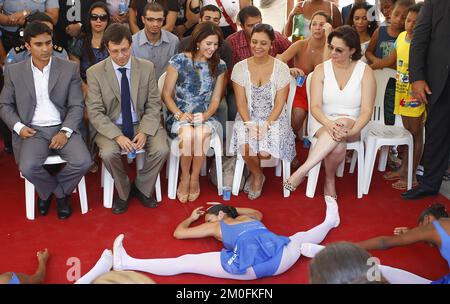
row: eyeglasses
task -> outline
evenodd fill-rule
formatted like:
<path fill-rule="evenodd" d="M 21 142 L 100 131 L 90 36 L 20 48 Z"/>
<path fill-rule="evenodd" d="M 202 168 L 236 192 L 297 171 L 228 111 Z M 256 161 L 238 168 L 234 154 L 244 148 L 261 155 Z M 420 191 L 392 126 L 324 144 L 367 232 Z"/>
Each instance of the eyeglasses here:
<path fill-rule="evenodd" d="M 162 23 L 164 22 L 164 18 L 159 18 L 145 17 L 146 21 L 151 23 L 153 22 Z"/>
<path fill-rule="evenodd" d="M 106 22 L 108 19 L 109 18 L 107 14 L 99 15 L 95 14 L 91 14 L 90 16 L 90 20 L 93 21 L 100 20 L 102 22 Z"/>
<path fill-rule="evenodd" d="M 336 51 L 336 53 L 341 54 L 345 51 L 342 48 L 336 47 L 330 44 L 329 43 L 328 48 L 331 52 Z"/>

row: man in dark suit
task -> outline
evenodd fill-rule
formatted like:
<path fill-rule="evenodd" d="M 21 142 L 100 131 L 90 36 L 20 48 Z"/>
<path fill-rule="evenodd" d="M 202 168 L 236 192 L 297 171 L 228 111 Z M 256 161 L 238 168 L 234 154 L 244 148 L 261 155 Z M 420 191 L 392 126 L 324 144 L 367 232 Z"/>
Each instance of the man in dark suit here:
<path fill-rule="evenodd" d="M 78 130 L 83 116 L 84 104 L 78 67 L 75 63 L 52 56 L 53 48 L 51 28 L 41 22 L 36 21 L 29 24 L 25 30 L 24 35 L 26 46 L 32 57 L 22 62 L 5 67 L 5 83 L 0 98 L 0 115 L 7 125 L 13 132 L 13 148 L 16 161 L 23 176 L 33 183 L 39 195 L 38 204 L 39 210 L 42 215 L 47 214 L 53 193 L 57 201 L 57 214 L 60 219 L 68 218 L 71 214 L 69 197 L 79 182 L 91 165 L 91 158 Z M 67 162 L 63 169 L 55 176 L 50 175 L 42 165 L 50 154 L 58 154 Z"/>
<path fill-rule="evenodd" d="M 410 81 L 412 85 L 412 91 L 417 99 L 426 104 L 427 114 L 427 119 L 425 127 L 425 139 L 423 160 L 424 174 L 421 185 L 402 194 L 403 199 L 415 199 L 438 194 L 443 176 L 448 166 L 448 161 L 450 150 L 450 77 L 449 73 L 450 63 L 450 1 L 446 0 L 425 0 L 424 4 L 418 17 L 411 44 L 410 55 Z"/>

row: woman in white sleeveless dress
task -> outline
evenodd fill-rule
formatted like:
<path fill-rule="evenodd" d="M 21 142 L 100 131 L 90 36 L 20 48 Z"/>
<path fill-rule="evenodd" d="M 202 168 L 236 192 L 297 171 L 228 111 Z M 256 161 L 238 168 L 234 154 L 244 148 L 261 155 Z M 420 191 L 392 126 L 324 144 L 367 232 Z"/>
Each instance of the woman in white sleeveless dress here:
<path fill-rule="evenodd" d="M 311 168 L 324 159 L 326 175 L 324 189 L 324 195 L 336 197 L 335 178 L 336 169 L 345 157 L 346 143 L 360 139 L 362 130 L 369 121 L 372 113 L 376 94 L 376 82 L 371 68 L 360 60 L 361 56 L 361 48 L 358 33 L 351 26 L 343 26 L 338 28 L 329 35 L 327 40 L 331 53 L 331 59 L 317 66 L 311 80 L 310 99 L 312 119 L 309 123 L 310 136 L 315 136 L 317 140 L 304 164 L 289 178 L 285 185 L 288 190 L 294 191 L 304 178 Z"/>

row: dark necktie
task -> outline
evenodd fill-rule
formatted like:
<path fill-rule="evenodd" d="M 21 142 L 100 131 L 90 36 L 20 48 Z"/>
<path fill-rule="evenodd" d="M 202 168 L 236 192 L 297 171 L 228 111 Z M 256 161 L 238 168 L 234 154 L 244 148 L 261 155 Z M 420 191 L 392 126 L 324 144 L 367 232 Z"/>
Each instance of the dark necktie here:
<path fill-rule="evenodd" d="M 133 129 L 131 109 L 131 104 L 130 89 L 128 80 L 126 72 L 127 68 L 119 68 L 118 70 L 122 73 L 121 84 L 121 100 L 122 122 L 122 133 L 130 139 L 133 139 L 133 133 L 134 133 Z"/>

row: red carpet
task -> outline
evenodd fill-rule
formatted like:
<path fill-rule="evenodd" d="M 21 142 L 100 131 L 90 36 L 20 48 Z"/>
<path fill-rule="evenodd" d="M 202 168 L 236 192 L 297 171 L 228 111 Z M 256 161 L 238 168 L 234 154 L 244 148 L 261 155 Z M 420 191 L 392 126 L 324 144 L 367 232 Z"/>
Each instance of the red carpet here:
<path fill-rule="evenodd" d="M 24 185 L 11 155 L 1 154 L 0 159 L 1 174 L 0 179 L 1 190 L 0 205 L 1 210 L 0 233 L 0 272 L 10 271 L 32 273 L 37 265 L 35 251 L 48 247 L 50 254 L 46 283 L 70 283 L 65 275 L 73 265 L 73 257 L 81 260 L 81 274 L 86 273 L 95 263 L 105 248 L 111 248 L 114 238 L 121 233 L 125 234 L 124 245 L 130 255 L 141 258 L 155 258 L 174 257 L 184 254 L 221 250 L 220 243 L 214 239 L 178 240 L 171 237 L 176 225 L 188 216 L 194 208 L 210 201 L 221 201 L 214 187 L 207 181 L 206 177 L 202 178 L 202 193 L 197 202 L 185 204 L 167 198 L 167 182 L 163 177 L 163 203 L 158 209 L 146 209 L 134 198 L 130 203 L 128 212 L 118 216 L 103 207 L 99 173 L 87 175 L 89 212 L 82 216 L 77 195 L 72 195 L 73 216 L 65 222 L 57 219 L 54 201 L 48 215 L 44 217 L 36 213 L 36 220 L 30 221 L 25 218 Z M 400 199 L 400 192 L 391 188 L 390 183 L 383 180 L 378 171 L 374 175 L 369 195 L 360 200 L 356 199 L 356 174 L 348 174 L 348 166 L 345 175 L 337 180 L 341 223 L 339 227 L 331 231 L 323 244 L 339 241 L 358 241 L 380 235 L 390 235 L 396 226 L 415 226 L 420 212 L 432 202 L 441 202 L 450 207 L 446 198 L 442 197 L 411 202 Z M 287 199 L 282 198 L 281 178 L 275 176 L 273 168 L 266 168 L 265 173 L 268 177 L 262 198 L 250 202 L 245 195 L 232 197 L 231 205 L 256 208 L 263 212 L 265 225 L 275 233 L 288 236 L 297 232 L 309 229 L 322 222 L 325 215 L 325 204 L 321 195 L 323 182 L 321 176 L 314 200 L 305 197 L 305 183 Z M 412 246 L 372 252 L 383 264 L 404 269 L 430 279 L 436 279 L 448 273 L 448 265 L 436 249 L 423 243 Z M 288 272 L 276 277 L 265 278 L 248 283 L 308 283 L 307 269 L 310 259 L 302 257 Z M 190 274 L 166 277 L 150 275 L 157 283 L 247 283 Z M 302 161 L 307 154 L 302 150 Z"/>

